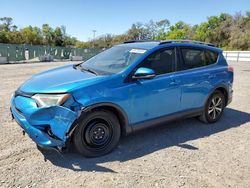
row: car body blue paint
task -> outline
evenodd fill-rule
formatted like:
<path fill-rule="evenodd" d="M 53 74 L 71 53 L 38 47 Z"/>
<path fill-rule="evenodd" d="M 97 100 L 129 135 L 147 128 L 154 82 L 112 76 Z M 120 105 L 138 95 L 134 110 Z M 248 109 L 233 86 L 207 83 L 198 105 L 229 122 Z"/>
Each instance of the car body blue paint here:
<path fill-rule="evenodd" d="M 228 67 L 220 49 L 214 47 L 196 44 L 188 44 L 172 43 L 159 45 L 159 42 L 145 42 L 141 43 L 136 43 L 120 44 L 137 48 L 146 49 L 147 51 L 133 63 L 124 70 L 116 74 L 108 75 L 97 75 L 76 69 L 71 65 L 60 67 L 35 75 L 20 86 L 19 90 L 25 93 L 29 93 L 33 94 L 40 93 L 69 93 L 73 96 L 65 102 L 62 106 L 54 106 L 39 108 L 33 98 L 21 96 L 13 96 L 11 100 L 11 110 L 15 119 L 36 143 L 42 146 L 64 146 L 67 139 L 67 134 L 78 117 L 82 110 L 97 104 L 111 104 L 116 106 L 122 110 L 128 120 L 129 126 L 135 126 L 141 122 L 184 111 L 203 107 L 208 97 L 216 88 L 221 87 L 225 88 L 229 95 L 229 101 L 231 101 L 232 93 L 233 74 L 228 71 Z M 170 47 L 180 47 L 178 46 L 197 47 L 214 51 L 220 54 L 217 63 L 208 66 L 158 75 L 154 78 L 149 80 L 144 80 L 126 81 L 133 70 L 150 54 L 160 49 Z M 54 136 L 49 135 L 47 131 L 48 125 Z M 150 71 L 144 69 L 144 73 Z"/>
<path fill-rule="evenodd" d="M 62 67 L 56 68 L 33 76 L 22 85 L 21 84 L 20 90 L 27 93 L 63 93 L 71 91 L 73 89 L 84 87 L 88 85 L 95 84 L 99 80 L 103 81 L 105 78 L 105 76 L 101 76 L 97 77 L 90 73 L 86 72 L 82 72 L 78 70 L 72 68 L 72 65 L 68 65 Z"/>

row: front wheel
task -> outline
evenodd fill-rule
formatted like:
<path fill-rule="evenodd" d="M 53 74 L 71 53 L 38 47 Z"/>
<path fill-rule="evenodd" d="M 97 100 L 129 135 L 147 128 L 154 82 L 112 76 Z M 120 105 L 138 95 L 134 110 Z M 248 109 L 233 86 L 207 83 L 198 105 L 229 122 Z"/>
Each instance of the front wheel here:
<path fill-rule="evenodd" d="M 120 124 L 117 118 L 112 112 L 104 110 L 97 110 L 88 113 L 81 118 L 80 119 L 80 123 L 74 132 L 74 144 L 77 151 L 83 155 L 87 157 L 96 157 L 104 155 L 112 151 L 117 145 L 119 141 L 120 137 Z"/>
<path fill-rule="evenodd" d="M 225 106 L 225 98 L 223 94 L 219 91 L 215 91 L 208 99 L 206 104 L 205 107 L 203 114 L 200 116 L 200 120 L 206 123 L 214 123 L 218 121 L 221 117 L 223 113 Z"/>

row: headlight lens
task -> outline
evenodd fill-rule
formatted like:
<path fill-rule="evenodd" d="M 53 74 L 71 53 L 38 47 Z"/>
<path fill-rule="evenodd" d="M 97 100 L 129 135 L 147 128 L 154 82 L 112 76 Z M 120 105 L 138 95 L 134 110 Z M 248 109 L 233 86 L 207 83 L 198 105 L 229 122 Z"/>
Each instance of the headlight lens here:
<path fill-rule="evenodd" d="M 58 105 L 62 105 L 70 96 L 70 94 L 36 94 L 31 98 L 35 99 L 38 106 L 38 107 L 53 106 Z"/>

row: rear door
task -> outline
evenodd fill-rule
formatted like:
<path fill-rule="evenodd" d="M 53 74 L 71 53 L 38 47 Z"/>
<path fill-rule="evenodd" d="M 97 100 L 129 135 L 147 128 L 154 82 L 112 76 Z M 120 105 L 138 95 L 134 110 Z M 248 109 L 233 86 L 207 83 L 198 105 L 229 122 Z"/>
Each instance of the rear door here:
<path fill-rule="evenodd" d="M 179 47 L 179 57 L 180 61 L 177 67 L 178 70 L 176 74 L 180 77 L 181 81 L 181 101 L 180 110 L 183 111 L 191 109 L 195 109 L 203 107 L 205 103 L 207 97 L 209 93 L 213 87 L 213 79 L 215 78 L 215 74 L 212 73 L 215 67 L 214 64 L 208 61 L 208 54 L 206 50 L 201 48 L 191 47 L 186 47 L 182 46 L 184 47 Z M 215 61 L 218 59 L 214 60 Z"/>

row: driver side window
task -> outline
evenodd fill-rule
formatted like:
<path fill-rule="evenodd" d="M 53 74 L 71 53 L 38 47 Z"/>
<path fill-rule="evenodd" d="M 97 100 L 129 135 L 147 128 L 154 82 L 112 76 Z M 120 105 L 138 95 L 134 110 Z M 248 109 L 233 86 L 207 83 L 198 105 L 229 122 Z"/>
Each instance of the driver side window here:
<path fill-rule="evenodd" d="M 140 65 L 139 67 L 142 67 L 149 68 L 155 71 L 156 75 L 159 75 L 167 73 L 173 72 L 173 70 L 175 59 L 175 53 L 174 49 L 164 49 L 157 51 L 148 56 Z"/>

